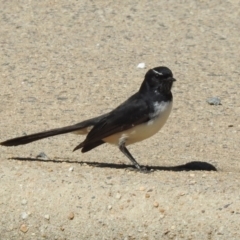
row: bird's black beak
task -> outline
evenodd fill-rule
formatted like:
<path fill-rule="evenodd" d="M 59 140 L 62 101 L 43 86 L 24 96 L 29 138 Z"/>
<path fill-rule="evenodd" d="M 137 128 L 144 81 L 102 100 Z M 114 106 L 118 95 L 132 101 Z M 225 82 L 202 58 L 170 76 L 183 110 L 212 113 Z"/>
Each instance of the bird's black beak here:
<path fill-rule="evenodd" d="M 173 82 L 177 80 L 176 79 L 172 77 L 168 77 L 167 79 Z"/>

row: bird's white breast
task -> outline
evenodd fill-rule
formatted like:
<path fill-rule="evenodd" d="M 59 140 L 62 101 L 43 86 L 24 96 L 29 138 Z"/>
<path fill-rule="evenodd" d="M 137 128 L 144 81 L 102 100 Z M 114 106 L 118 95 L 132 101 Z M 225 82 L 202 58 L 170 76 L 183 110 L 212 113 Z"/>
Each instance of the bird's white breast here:
<path fill-rule="evenodd" d="M 172 106 L 172 101 L 170 102 L 160 102 L 162 103 L 156 102 L 154 104 L 154 113 L 153 113 L 148 116 L 152 119 L 147 122 L 136 126 L 132 128 L 122 132 L 120 132 L 103 139 L 104 141 L 109 143 L 119 145 L 120 141 L 125 141 L 127 146 L 128 145 L 133 144 L 133 143 L 141 141 L 150 137 L 157 133 L 163 126 L 166 122 L 171 112 Z"/>

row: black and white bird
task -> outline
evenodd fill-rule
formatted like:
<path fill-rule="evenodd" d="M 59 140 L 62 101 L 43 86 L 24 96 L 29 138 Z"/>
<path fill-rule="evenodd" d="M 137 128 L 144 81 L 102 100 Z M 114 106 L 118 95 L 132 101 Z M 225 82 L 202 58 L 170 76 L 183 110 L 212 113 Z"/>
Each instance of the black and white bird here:
<path fill-rule="evenodd" d="M 73 151 L 80 149 L 83 153 L 89 151 L 102 144 L 107 143 L 117 145 L 121 151 L 134 165 L 137 169 L 141 170 L 141 167 L 125 146 L 141 141 L 150 137 L 157 133 L 163 126 L 169 117 L 172 107 L 173 96 L 172 95 L 171 90 L 174 80 L 173 75 L 170 69 L 166 67 L 161 66 L 148 70 L 138 92 L 133 95 L 128 99 L 116 108 L 108 113 L 104 114 L 100 116 L 83 121 L 77 124 L 45 131 L 25 136 L 10 139 L 0 143 L 2 146 L 16 146 L 25 144 L 45 138 L 66 133 L 72 133 L 86 135 L 85 140 L 75 147 Z"/>

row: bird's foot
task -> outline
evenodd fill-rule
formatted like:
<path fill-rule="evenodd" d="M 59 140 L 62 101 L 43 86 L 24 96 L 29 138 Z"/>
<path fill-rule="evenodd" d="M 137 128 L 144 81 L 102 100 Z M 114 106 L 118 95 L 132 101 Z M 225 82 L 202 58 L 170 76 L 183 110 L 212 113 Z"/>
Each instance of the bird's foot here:
<path fill-rule="evenodd" d="M 150 168 L 145 166 L 142 167 L 138 166 L 134 166 L 136 167 L 127 168 L 131 171 L 133 171 L 143 173 L 150 173 L 154 171 L 154 170 Z"/>
<path fill-rule="evenodd" d="M 139 170 L 138 168 L 139 172 L 144 173 L 150 173 L 154 171 L 154 170 L 148 167 L 144 166 L 145 167 L 141 167 Z"/>

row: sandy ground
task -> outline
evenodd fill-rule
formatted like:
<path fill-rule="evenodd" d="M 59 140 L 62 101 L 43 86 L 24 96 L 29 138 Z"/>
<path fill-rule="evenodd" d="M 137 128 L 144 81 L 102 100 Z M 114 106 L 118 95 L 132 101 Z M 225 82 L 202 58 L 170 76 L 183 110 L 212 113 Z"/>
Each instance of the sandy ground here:
<path fill-rule="evenodd" d="M 108 111 L 137 91 L 148 68 L 164 65 L 172 70 L 177 81 L 173 89 L 174 105 L 172 113 L 166 125 L 156 136 L 128 148 L 141 165 L 154 166 L 155 172 L 144 174 L 130 170 L 128 160 L 116 147 L 105 145 L 85 154 L 71 150 L 84 139 L 71 134 L 47 139 L 24 146 L 0 149 L 0 240 L 45 239 L 126 239 L 240 239 L 240 106 L 239 102 L 240 84 L 239 48 L 240 42 L 240 4 L 238 0 L 222 1 L 156 1 L 87 1 L 58 1 L 52 0 L 34 1 L 1 1 L 0 16 L 1 21 L 0 32 L 0 87 L 0 141 L 25 134 L 72 124 Z M 190 163 L 190 170 L 194 161 L 205 162 L 219 171 L 185 171 L 181 168 L 170 168 L 178 165 Z M 211 106 L 205 101 L 211 97 L 220 97 L 223 105 Z M 139 62 L 147 63 L 145 69 L 136 69 Z M 38 159 L 37 155 L 42 152 L 48 156 L 44 159 Z"/>

